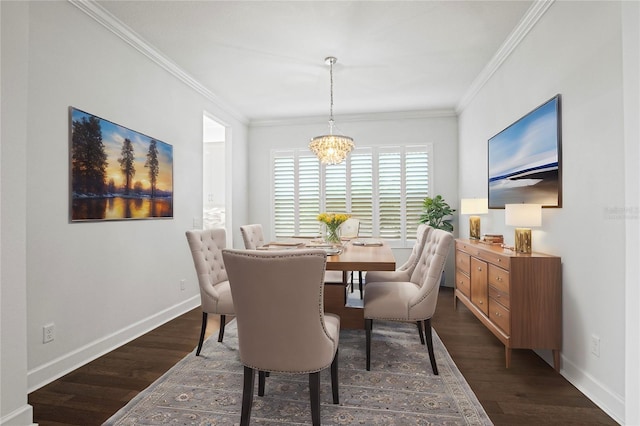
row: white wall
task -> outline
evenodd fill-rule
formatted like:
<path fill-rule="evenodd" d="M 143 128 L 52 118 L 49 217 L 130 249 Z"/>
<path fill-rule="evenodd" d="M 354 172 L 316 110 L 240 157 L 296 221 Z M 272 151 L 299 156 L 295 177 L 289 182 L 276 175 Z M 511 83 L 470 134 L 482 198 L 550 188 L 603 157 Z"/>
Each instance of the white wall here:
<path fill-rule="evenodd" d="M 626 222 L 626 296 L 626 313 L 625 342 L 626 346 L 625 375 L 626 379 L 625 394 L 626 424 L 640 424 L 640 404 L 635 403 L 640 400 L 640 329 L 640 314 L 638 308 L 640 304 L 640 265 L 638 261 L 640 246 L 639 208 L 640 204 L 640 171 L 638 166 L 640 162 L 640 17 L 640 2 L 627 2 L 622 4 L 623 46 L 623 69 L 625 140 L 625 168 L 626 206 L 634 206 Z"/>
<path fill-rule="evenodd" d="M 415 145 L 432 143 L 433 147 L 432 195 L 440 194 L 456 209 L 458 204 L 457 183 L 457 120 L 453 111 L 444 112 L 395 114 L 384 114 L 365 116 L 335 116 L 336 121 L 341 133 L 354 138 L 355 146 L 391 146 L 400 144 Z M 308 118 L 276 123 L 252 123 L 249 130 L 249 223 L 262 223 L 266 239 L 274 239 L 271 227 L 272 183 L 270 158 L 272 149 L 280 149 L 307 148 L 310 138 L 326 133 L 328 129 L 327 118 Z M 393 249 L 399 266 L 409 257 L 410 249 Z M 447 265 L 447 283 L 453 284 L 453 259 Z"/>
<path fill-rule="evenodd" d="M 15 160 L 14 180 L 7 182 L 3 167 L 2 198 L 3 306 L 5 302 L 5 265 L 10 260 L 18 276 L 26 274 L 26 308 L 16 316 L 26 319 L 26 343 L 11 348 L 26 361 L 30 391 L 180 314 L 200 304 L 196 275 L 184 234 L 196 220 L 202 223 L 202 188 L 203 114 L 206 110 L 227 123 L 232 134 L 231 150 L 233 186 L 246 187 L 246 125 L 215 102 L 164 69 L 69 2 L 29 2 L 28 22 L 22 21 L 18 30 L 28 31 L 28 42 L 23 47 L 28 58 L 27 88 L 13 99 L 28 106 L 17 118 L 23 120 L 26 136 L 25 161 L 2 157 L 3 165 Z M 163 220 L 69 223 L 69 105 L 172 144 L 174 152 L 174 219 Z M 11 205 L 10 218 L 24 218 L 26 230 L 20 239 L 19 227 L 5 238 L 5 201 L 19 200 L 26 195 L 26 202 Z M 235 190 L 232 195 L 233 221 L 244 222 L 246 215 L 246 193 Z M 52 343 L 42 344 L 42 325 L 55 323 L 57 335 Z M 6 369 L 2 365 L 2 385 L 9 384 L 20 398 L 27 400 L 24 392 L 5 379 Z M 18 139 L 3 141 L 3 155 L 9 143 L 15 152 L 24 141 Z M 25 293 L 25 282 L 18 280 L 16 294 Z M 19 16 L 6 16 L 3 2 L 3 25 Z M 3 255 L 15 248 L 19 249 L 13 260 Z M 181 292 L 179 281 L 187 278 L 187 289 Z M 19 250 L 26 240 L 26 252 L 21 255 Z M 2 49 L 3 72 L 6 57 Z M 5 106 L 3 74 L 3 116 Z M 6 348 L 3 327 L 2 346 Z"/>
<path fill-rule="evenodd" d="M 460 115 L 459 181 L 461 197 L 486 195 L 487 171 L 486 167 L 487 139 L 501 130 L 530 110 L 558 93 L 562 94 L 562 144 L 563 208 L 543 210 L 543 227 L 533 232 L 534 250 L 559 255 L 563 262 L 563 325 L 562 374 L 618 421 L 624 420 L 625 386 L 625 216 L 613 213 L 628 207 L 625 198 L 626 186 L 639 184 L 625 181 L 625 152 L 623 112 L 621 5 L 617 2 L 555 2 L 517 48 Z M 492 210 L 482 222 L 485 232 L 503 233 L 507 242 L 513 244 L 513 228 L 504 227 L 504 210 Z M 600 358 L 590 354 L 591 335 L 601 338 Z M 550 353 L 540 350 L 541 355 L 550 363 Z"/>
<path fill-rule="evenodd" d="M 1 51 L 2 55 L 1 68 L 0 161 L 0 331 L 0 425 L 30 425 L 33 419 L 32 408 L 27 403 L 27 350 L 26 327 L 27 313 L 26 286 L 26 196 L 24 185 L 26 174 L 27 108 L 28 36 L 28 8 L 23 2 L 0 2 Z"/>

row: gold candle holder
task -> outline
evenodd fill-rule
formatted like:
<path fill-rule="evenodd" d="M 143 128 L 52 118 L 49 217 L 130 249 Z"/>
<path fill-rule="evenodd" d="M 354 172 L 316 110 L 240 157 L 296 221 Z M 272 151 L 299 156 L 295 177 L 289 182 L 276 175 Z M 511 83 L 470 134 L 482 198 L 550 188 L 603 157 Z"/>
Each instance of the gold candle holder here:
<path fill-rule="evenodd" d="M 470 238 L 479 240 L 481 235 L 480 218 L 479 216 L 470 216 L 469 220 Z"/>
<path fill-rule="evenodd" d="M 460 206 L 460 213 L 464 215 L 469 214 L 469 235 L 470 239 L 480 240 L 481 236 L 480 225 L 480 214 L 488 214 L 488 204 L 487 199 L 481 199 L 476 198 L 472 199 L 461 199 Z"/>
<path fill-rule="evenodd" d="M 529 254 L 532 252 L 532 248 L 531 241 L 532 241 L 531 234 L 531 229 L 527 228 L 515 228 L 515 251 L 519 253 Z"/>

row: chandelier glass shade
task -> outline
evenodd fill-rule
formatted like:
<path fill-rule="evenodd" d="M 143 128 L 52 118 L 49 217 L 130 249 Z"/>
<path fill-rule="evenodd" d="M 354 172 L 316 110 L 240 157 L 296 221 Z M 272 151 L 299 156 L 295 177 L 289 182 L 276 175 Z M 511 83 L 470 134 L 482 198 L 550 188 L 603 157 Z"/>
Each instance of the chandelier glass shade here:
<path fill-rule="evenodd" d="M 351 137 L 340 135 L 334 135 L 331 130 L 330 134 L 316 137 L 312 139 L 309 145 L 310 150 L 316 155 L 322 164 L 334 165 L 343 162 L 354 147 L 353 139 Z M 330 124 L 330 129 L 332 130 L 333 124 L 331 119 Z"/>
<path fill-rule="evenodd" d="M 331 83 L 330 104 L 329 134 L 315 137 L 311 141 L 308 148 L 316 155 L 322 164 L 332 165 L 342 163 L 355 146 L 352 137 L 334 134 L 335 123 L 333 117 L 333 66 L 337 60 L 335 57 L 326 57 L 325 62 L 330 65 L 330 79 Z"/>

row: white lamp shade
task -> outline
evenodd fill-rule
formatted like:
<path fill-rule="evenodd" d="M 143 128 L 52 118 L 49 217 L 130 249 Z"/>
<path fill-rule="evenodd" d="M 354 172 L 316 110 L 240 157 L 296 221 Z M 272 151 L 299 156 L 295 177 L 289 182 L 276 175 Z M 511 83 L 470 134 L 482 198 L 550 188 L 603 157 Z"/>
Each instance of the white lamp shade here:
<path fill-rule="evenodd" d="M 464 215 L 470 214 L 468 215 L 487 214 L 488 212 L 488 199 L 484 198 L 473 198 L 471 199 L 461 199 L 460 213 Z"/>
<path fill-rule="evenodd" d="M 524 227 L 534 227 L 541 226 L 542 214 L 542 206 L 539 204 L 505 204 L 505 224 L 509 226 Z"/>

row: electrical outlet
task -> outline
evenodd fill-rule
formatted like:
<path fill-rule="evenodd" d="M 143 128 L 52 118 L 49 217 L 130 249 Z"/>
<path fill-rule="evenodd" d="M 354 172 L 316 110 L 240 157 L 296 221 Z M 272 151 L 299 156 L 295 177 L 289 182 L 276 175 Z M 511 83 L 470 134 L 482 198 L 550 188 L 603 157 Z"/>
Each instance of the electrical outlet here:
<path fill-rule="evenodd" d="M 48 343 L 54 340 L 55 336 L 55 324 L 51 323 L 43 326 L 43 343 Z"/>
<path fill-rule="evenodd" d="M 186 279 L 181 279 L 180 282 L 180 290 L 183 291 L 186 289 Z"/>
<path fill-rule="evenodd" d="M 592 335 L 591 338 L 591 353 L 595 356 L 599 358 L 600 356 L 600 339 L 597 335 Z"/>

